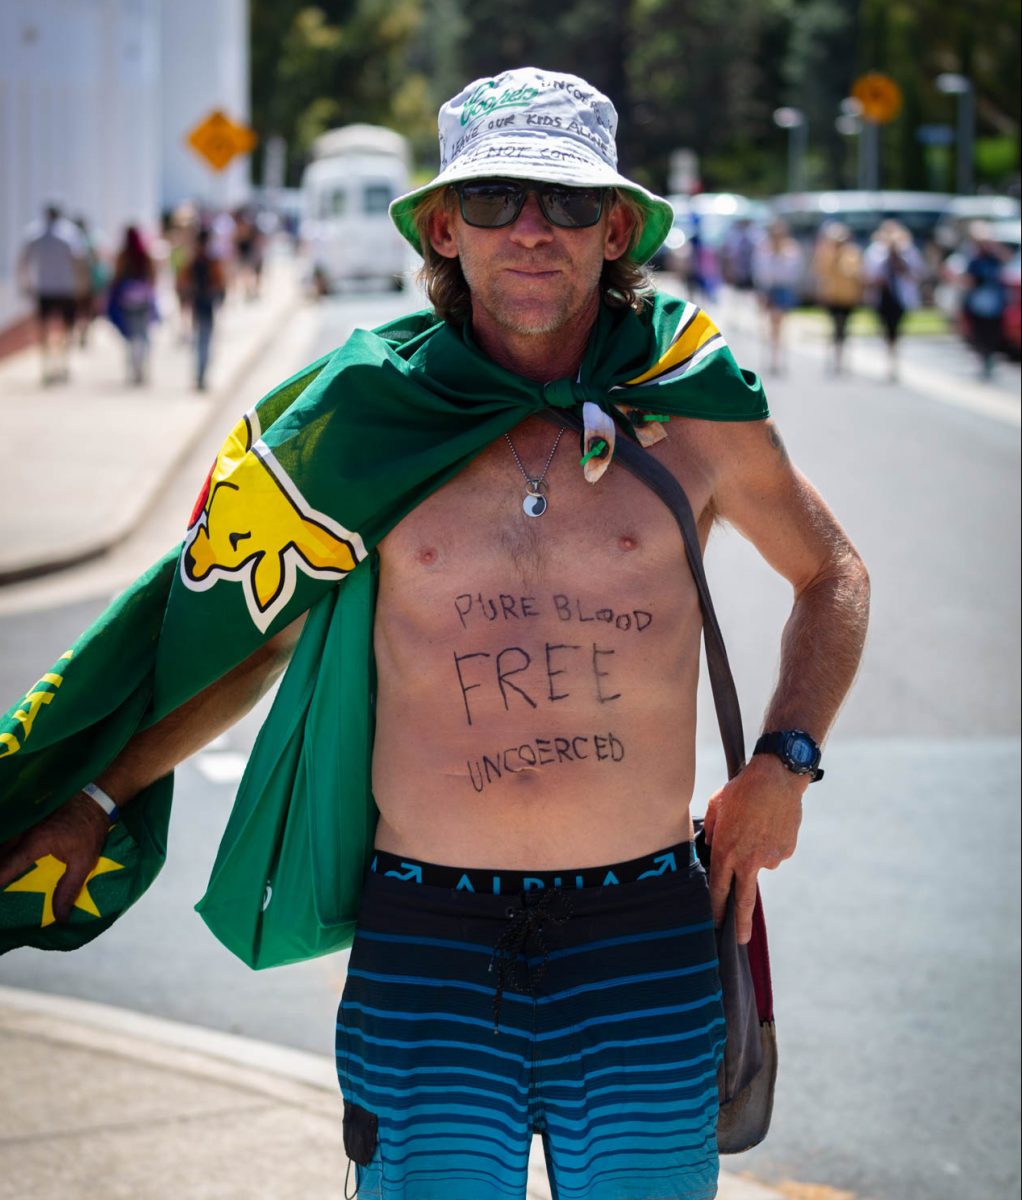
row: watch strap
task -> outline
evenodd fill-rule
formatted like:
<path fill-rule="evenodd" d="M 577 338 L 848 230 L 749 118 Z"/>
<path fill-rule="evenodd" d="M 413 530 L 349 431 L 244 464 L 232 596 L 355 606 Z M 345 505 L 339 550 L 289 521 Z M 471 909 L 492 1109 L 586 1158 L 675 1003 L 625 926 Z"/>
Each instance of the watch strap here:
<path fill-rule="evenodd" d="M 768 753 L 776 755 L 790 772 L 795 774 L 809 776 L 812 783 L 824 778 L 824 770 L 819 767 L 820 755 L 819 747 L 813 738 L 803 730 L 786 730 L 784 731 L 773 731 L 762 734 L 754 746 L 753 755 Z M 808 740 L 815 747 L 816 753 L 815 765 L 801 765 L 795 762 L 786 751 L 788 740 L 793 735 Z"/>

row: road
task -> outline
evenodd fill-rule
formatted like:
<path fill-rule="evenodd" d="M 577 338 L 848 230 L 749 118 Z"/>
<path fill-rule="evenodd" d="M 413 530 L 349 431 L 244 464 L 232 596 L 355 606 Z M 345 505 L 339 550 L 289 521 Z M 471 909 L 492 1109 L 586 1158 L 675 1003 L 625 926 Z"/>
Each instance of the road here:
<path fill-rule="evenodd" d="M 768 1182 L 824 1185 L 863 1200 L 1001 1200 L 1019 1189 L 1019 423 L 956 402 L 953 386 L 935 395 L 862 377 L 829 379 L 812 351 L 793 353 L 788 375 L 768 382 L 771 404 L 793 456 L 830 501 L 870 566 L 874 588 L 873 622 L 860 678 L 826 750 L 827 778 L 809 791 L 797 857 L 762 881 L 771 942 L 781 1061 L 773 1130 L 764 1145 L 726 1164 Z M 218 946 L 194 913 L 259 713 L 179 769 L 168 868 L 150 896 L 100 940 L 68 957 L 17 951 L 0 961 L 0 982 L 76 995 L 329 1054 L 345 955 L 254 975 Z M 14 699 L 128 580 L 175 540 L 234 409 L 230 409 L 141 531 L 114 555 L 65 575 L 0 591 L 0 694 Z M 739 537 L 725 529 L 712 537 L 707 565 L 751 737 L 771 686 L 789 593 Z M 337 299 L 298 311 L 250 376 L 238 409 L 345 336 L 355 322 L 375 325 L 408 303 L 383 297 L 366 301 Z M 723 768 L 707 698 L 703 695 L 697 797 L 718 786 Z M 748 323 L 736 311 L 732 341 L 739 359 L 756 369 L 762 356 Z M 963 380 L 971 369 L 961 356 L 953 361 Z"/>

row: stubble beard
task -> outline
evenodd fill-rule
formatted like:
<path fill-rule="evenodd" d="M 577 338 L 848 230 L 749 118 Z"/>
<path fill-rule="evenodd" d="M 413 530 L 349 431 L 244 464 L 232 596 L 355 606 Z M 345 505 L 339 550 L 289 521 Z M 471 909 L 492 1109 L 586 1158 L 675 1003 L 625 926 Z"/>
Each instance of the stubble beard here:
<path fill-rule="evenodd" d="M 541 336 L 553 334 L 567 327 L 585 311 L 598 287 L 603 265 L 602 257 L 595 263 L 572 264 L 571 275 L 572 285 L 561 299 L 551 298 L 545 305 L 509 296 L 496 281 L 498 277 L 491 264 L 477 263 L 469 256 L 461 256 L 461 267 L 472 298 L 473 308 L 480 305 L 498 327 L 515 336 Z"/>

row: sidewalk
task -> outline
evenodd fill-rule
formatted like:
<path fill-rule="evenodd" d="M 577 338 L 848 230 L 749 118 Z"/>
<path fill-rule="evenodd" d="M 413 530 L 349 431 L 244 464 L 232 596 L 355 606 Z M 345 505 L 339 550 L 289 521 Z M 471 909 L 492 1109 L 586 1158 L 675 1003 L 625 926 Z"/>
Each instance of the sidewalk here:
<path fill-rule="evenodd" d="M 200 393 L 192 387 L 192 347 L 182 339 L 174 296 L 160 297 L 165 317 L 154 329 L 149 384 L 135 388 L 126 382 L 126 353 L 123 341 L 106 319 L 93 321 L 87 348 L 72 352 L 70 382 L 44 387 L 35 346 L 0 361 L 0 510 L 9 514 L 0 551 L 0 585 L 86 561 L 115 545 L 137 525 L 170 475 L 252 362 L 259 356 L 299 302 L 297 267 L 292 259 L 276 255 L 268 259 L 261 298 L 251 302 L 232 295 L 217 315 L 208 390 Z M 36 501 L 45 492 L 45 504 Z"/>
<path fill-rule="evenodd" d="M 347 1166 L 341 1143 L 341 1106 L 331 1059 L 82 1001 L 0 986 L 0 1059 L 3 1063 L 4 1120 L 0 1133 L 0 1200 L 64 1200 L 101 1194 L 107 1200 L 340 1200 Z M 784 1200 L 779 1192 L 724 1172 L 718 1200 Z M 540 1156 L 533 1155 L 528 1200 L 550 1200 Z"/>

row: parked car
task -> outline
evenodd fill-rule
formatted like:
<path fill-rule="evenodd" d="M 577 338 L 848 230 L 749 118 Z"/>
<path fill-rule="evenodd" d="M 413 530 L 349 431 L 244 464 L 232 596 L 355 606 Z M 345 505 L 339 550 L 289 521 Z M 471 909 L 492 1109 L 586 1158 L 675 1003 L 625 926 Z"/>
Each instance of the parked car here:
<path fill-rule="evenodd" d="M 995 195 L 954 196 L 934 230 L 934 240 L 945 256 L 956 250 L 963 239 L 970 223 L 976 220 L 995 222 L 1018 220 L 1022 211 L 1019 200 L 1013 196 Z"/>
<path fill-rule="evenodd" d="M 1015 255 L 1005 266 L 1002 272 L 1002 279 L 1008 291 L 1008 300 L 1003 319 L 1003 332 L 1005 351 L 1016 361 L 1022 360 L 1022 253 L 1016 251 Z"/>
<path fill-rule="evenodd" d="M 701 239 L 708 245 L 719 249 L 736 220 L 749 220 L 763 225 L 770 220 L 770 208 L 765 201 L 757 200 L 735 193 L 700 193 L 693 195 L 673 194 L 666 197 L 675 212 L 676 223 L 686 231 L 690 237 L 697 225 Z"/>
<path fill-rule="evenodd" d="M 770 212 L 766 202 L 735 193 L 699 193 L 694 195 L 673 194 L 666 197 L 675 211 L 674 221 L 664 245 L 658 253 L 654 266 L 669 270 L 690 281 L 694 270 L 698 270 L 702 283 L 712 289 L 726 272 L 723 252 L 730 233 L 737 222 L 748 221 L 757 226 L 763 225 L 769 220 Z"/>

